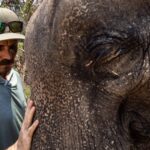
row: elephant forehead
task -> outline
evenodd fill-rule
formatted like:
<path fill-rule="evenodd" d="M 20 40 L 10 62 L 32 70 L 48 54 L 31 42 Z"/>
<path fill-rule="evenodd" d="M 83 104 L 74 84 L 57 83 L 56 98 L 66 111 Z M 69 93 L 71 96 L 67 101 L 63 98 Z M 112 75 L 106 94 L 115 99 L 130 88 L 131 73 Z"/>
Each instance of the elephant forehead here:
<path fill-rule="evenodd" d="M 101 30 L 101 26 L 99 26 L 99 21 L 101 25 L 102 24 L 106 24 L 106 26 L 114 26 L 111 24 L 121 24 L 121 20 L 127 21 L 124 19 L 119 19 L 116 21 L 112 21 L 115 17 L 112 17 L 112 14 L 116 14 L 116 20 L 118 18 L 117 14 L 121 16 L 120 12 L 118 14 L 119 9 L 125 9 L 128 13 L 129 8 L 133 7 L 134 9 L 129 9 L 131 10 L 129 14 L 134 14 L 131 12 L 135 10 L 135 6 L 138 7 L 142 1 L 135 0 L 132 2 L 121 0 L 120 1 L 116 0 L 111 1 L 107 0 L 98 0 L 94 1 L 90 0 L 75 0 L 71 1 L 65 0 L 60 1 L 58 0 L 45 0 L 43 4 L 37 11 L 32 18 L 28 26 L 27 31 L 26 38 L 27 36 L 26 45 L 26 53 L 32 54 L 27 57 L 34 57 L 33 61 L 37 62 L 41 59 L 34 58 L 36 54 L 37 58 L 42 56 L 49 59 L 49 55 L 52 56 L 57 57 L 57 48 L 66 49 L 66 46 L 72 47 L 76 44 L 72 44 L 70 39 L 73 37 L 73 39 L 80 38 L 86 32 L 90 32 L 90 28 L 98 28 L 98 30 Z M 111 21 L 108 25 L 105 20 Z M 69 56 L 73 57 L 71 52 Z M 136 5 L 133 5 L 135 1 Z M 42 63 L 43 60 L 39 61 Z M 68 40 L 69 37 L 69 42 Z"/>
<path fill-rule="evenodd" d="M 45 0 L 42 6 L 38 10 L 32 18 L 28 26 L 27 33 L 27 37 L 30 36 L 33 40 L 33 45 L 39 49 L 40 46 L 42 50 L 44 45 L 48 45 L 44 49 L 48 49 L 53 46 L 58 47 L 62 46 L 60 40 L 68 42 L 67 39 L 70 38 L 77 39 L 84 35 L 88 32 L 95 29 L 99 31 L 104 29 L 102 27 L 113 29 L 122 30 L 126 30 L 127 27 L 135 23 L 135 21 L 139 19 L 138 15 L 142 14 L 144 12 L 146 17 L 146 11 L 141 11 L 147 6 L 141 1 L 133 0 L 135 1 L 115 0 L 111 1 L 107 0 L 98 0 L 94 1 L 90 0 L 72 0 L 74 1 L 63 0 L 61 1 Z M 39 42 L 41 44 L 35 44 Z M 70 42 L 68 45 L 71 46 Z"/>
<path fill-rule="evenodd" d="M 146 15 L 146 11 L 141 10 L 149 6 L 145 1 L 139 0 L 135 0 L 131 1 L 127 0 L 111 0 L 113 1 L 105 0 L 94 0 L 96 1 L 88 0 L 71 0 L 73 1 L 65 0 L 45 0 L 43 4 L 37 11 L 32 18 L 28 26 L 27 31 L 25 45 L 27 57 L 27 64 L 30 72 L 32 73 L 34 69 L 31 68 L 37 68 L 43 72 L 47 72 L 46 70 L 51 67 L 60 65 L 62 62 L 61 56 L 63 56 L 63 60 L 68 63 L 73 64 L 75 57 L 79 56 L 75 56 L 74 51 L 75 47 L 81 43 L 87 40 L 87 36 L 91 38 L 95 32 L 95 30 L 102 33 L 104 32 L 104 27 L 108 32 L 108 28 L 111 30 L 115 29 L 123 31 L 127 29 L 131 24 L 135 24 L 134 22 L 139 19 L 138 15 L 145 13 Z M 138 28 L 137 27 L 138 31 L 140 28 L 139 24 L 137 24 Z M 85 54 L 81 53 L 81 57 Z M 113 34 L 119 34 L 117 33 L 113 32 Z M 56 66 L 54 69 L 56 70 Z"/>

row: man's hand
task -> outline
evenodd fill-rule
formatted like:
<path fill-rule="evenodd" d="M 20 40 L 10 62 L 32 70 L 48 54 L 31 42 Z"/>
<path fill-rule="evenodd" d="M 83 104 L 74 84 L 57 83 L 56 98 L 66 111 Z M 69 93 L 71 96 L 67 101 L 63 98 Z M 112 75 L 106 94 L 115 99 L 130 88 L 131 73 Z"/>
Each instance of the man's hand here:
<path fill-rule="evenodd" d="M 33 134 L 39 123 L 39 122 L 37 119 L 32 125 L 32 121 L 35 111 L 35 107 L 33 105 L 33 101 L 28 101 L 28 102 L 26 110 L 24 119 L 20 132 L 19 137 L 16 143 L 7 149 L 8 150 L 30 150 L 32 139 Z"/>
<path fill-rule="evenodd" d="M 21 129 L 17 143 L 17 150 L 30 150 L 32 138 L 33 134 L 39 123 L 37 119 L 32 125 L 33 114 L 34 116 L 35 111 L 35 107 L 33 105 L 33 101 L 29 101 L 27 105 L 27 107 L 24 120 L 22 125 Z"/>

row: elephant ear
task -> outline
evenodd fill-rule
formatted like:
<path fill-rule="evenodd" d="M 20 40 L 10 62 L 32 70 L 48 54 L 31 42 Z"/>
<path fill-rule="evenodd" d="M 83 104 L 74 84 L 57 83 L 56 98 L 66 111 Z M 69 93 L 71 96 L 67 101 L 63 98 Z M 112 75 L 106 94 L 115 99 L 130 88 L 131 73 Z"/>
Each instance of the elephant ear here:
<path fill-rule="evenodd" d="M 150 119 L 149 121 L 150 116 L 149 105 L 146 105 L 140 102 L 140 103 L 135 102 L 135 100 L 128 98 L 122 102 L 118 111 L 119 117 L 119 123 L 118 123 L 121 133 L 124 137 L 127 140 L 131 143 L 132 143 L 131 147 L 136 148 L 138 149 L 136 150 L 145 150 L 149 149 L 150 143 Z"/>

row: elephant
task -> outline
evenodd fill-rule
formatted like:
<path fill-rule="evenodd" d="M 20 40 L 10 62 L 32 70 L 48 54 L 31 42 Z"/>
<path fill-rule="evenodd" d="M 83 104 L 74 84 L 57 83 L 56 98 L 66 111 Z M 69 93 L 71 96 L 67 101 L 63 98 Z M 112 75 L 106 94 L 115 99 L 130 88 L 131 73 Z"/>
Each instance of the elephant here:
<path fill-rule="evenodd" d="M 40 123 L 33 140 L 32 149 L 35 150 L 150 150 L 150 1 L 146 0 L 66 0 L 44 0 L 31 18 L 26 31 L 25 50 L 25 54 L 27 69 L 27 81 L 31 86 L 31 97 L 35 102 L 37 109 L 35 117 L 39 119 Z"/>

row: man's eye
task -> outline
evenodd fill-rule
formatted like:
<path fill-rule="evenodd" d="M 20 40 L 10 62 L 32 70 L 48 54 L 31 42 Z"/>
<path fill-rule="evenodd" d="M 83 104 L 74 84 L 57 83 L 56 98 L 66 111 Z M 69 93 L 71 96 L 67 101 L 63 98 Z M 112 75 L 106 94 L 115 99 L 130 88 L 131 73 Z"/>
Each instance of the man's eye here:
<path fill-rule="evenodd" d="M 4 46 L 2 45 L 0 45 L 0 50 L 1 52 L 4 48 Z"/>
<path fill-rule="evenodd" d="M 9 47 L 9 51 L 12 53 L 16 53 L 17 51 L 17 45 L 12 45 Z"/>

